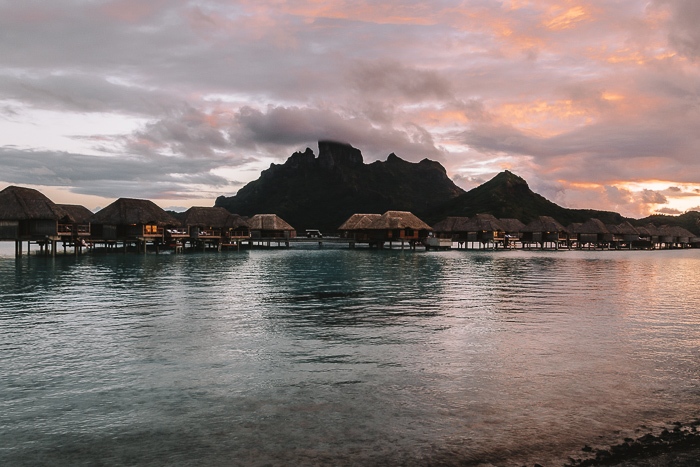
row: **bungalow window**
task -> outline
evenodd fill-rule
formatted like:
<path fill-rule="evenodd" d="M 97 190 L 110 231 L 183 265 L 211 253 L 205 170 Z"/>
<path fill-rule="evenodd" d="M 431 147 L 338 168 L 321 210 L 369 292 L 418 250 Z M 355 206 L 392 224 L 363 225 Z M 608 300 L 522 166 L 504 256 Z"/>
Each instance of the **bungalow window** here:
<path fill-rule="evenodd" d="M 157 226 L 155 225 L 146 225 L 145 228 L 145 232 L 148 234 L 157 234 Z"/>
<path fill-rule="evenodd" d="M 413 237 L 414 235 L 414 230 L 411 228 L 406 228 L 405 231 L 405 236 L 408 237 Z"/>

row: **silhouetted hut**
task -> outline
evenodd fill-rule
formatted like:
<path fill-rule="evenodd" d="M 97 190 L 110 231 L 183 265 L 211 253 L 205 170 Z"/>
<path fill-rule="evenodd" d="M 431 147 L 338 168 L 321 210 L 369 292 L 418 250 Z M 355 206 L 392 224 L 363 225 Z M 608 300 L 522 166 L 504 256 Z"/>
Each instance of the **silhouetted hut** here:
<path fill-rule="evenodd" d="M 248 220 L 247 222 L 250 228 L 251 237 L 255 239 L 264 238 L 283 239 L 296 238 L 296 231 L 292 226 L 275 214 L 257 214 Z"/>
<path fill-rule="evenodd" d="M 657 229 L 658 235 L 659 243 L 665 247 L 670 248 L 674 246 L 675 240 L 675 233 L 671 227 L 667 225 L 662 225 Z"/>
<path fill-rule="evenodd" d="M 642 240 L 648 241 L 652 249 L 660 247 L 659 238 L 660 234 L 659 229 L 656 225 L 650 222 L 646 225 L 642 227 L 636 227 Z"/>
<path fill-rule="evenodd" d="M 672 246 L 680 248 L 685 248 L 689 247 L 691 242 L 691 238 L 695 235 L 683 227 L 677 226 L 673 226 L 668 229 L 671 233 L 673 237 L 673 241 Z"/>
<path fill-rule="evenodd" d="M 381 214 L 354 214 L 338 227 L 338 231 L 341 237 L 346 238 L 354 238 L 357 242 L 364 243 L 369 242 L 371 232 L 368 228 L 373 222 L 381 217 Z"/>
<path fill-rule="evenodd" d="M 505 231 L 505 242 L 504 246 L 508 247 L 512 245 L 517 242 L 519 242 L 523 235 L 522 229 L 525 227 L 525 224 L 518 219 L 512 218 L 503 218 L 498 220 Z"/>
<path fill-rule="evenodd" d="M 700 247 L 700 236 L 694 235 L 693 233 L 693 236 L 689 238 L 690 246 L 693 246 L 691 247 L 696 248 Z"/>
<path fill-rule="evenodd" d="M 96 213 L 90 218 L 93 241 L 112 245 L 122 241 L 125 248 L 130 244 L 136 244 L 139 250 L 142 246 L 145 253 L 146 244 L 150 242 L 157 247 L 164 241 L 164 228 L 179 226 L 180 222 L 150 200 L 126 198 L 120 198 Z"/>
<path fill-rule="evenodd" d="M 410 212 L 404 211 L 387 211 L 369 225 L 367 229 L 370 235 L 370 245 L 375 245 L 381 248 L 385 242 L 389 242 L 390 246 L 394 242 L 401 242 L 402 248 L 405 242 L 408 242 L 411 247 L 415 248 L 416 243 L 426 238 L 432 230 L 430 226 Z"/>
<path fill-rule="evenodd" d="M 490 214 L 478 214 L 468 220 L 462 228 L 466 229 L 467 233 L 467 241 L 472 243 L 477 242 L 483 246 L 493 243 L 494 247 L 499 243 L 505 243 L 505 229 L 497 218 Z"/>
<path fill-rule="evenodd" d="M 237 242 L 241 240 L 251 238 L 251 230 L 247 217 L 232 213 L 224 226 L 228 233 L 228 240 L 232 242 Z"/>
<path fill-rule="evenodd" d="M 459 248 L 463 247 L 467 242 L 469 237 L 470 221 L 468 217 L 457 217 L 448 217 L 433 226 L 433 229 L 435 237 L 444 239 L 448 238 L 457 243 Z"/>
<path fill-rule="evenodd" d="M 453 241 L 457 241 L 459 237 L 459 230 L 458 226 L 469 219 L 466 217 L 447 217 L 432 226 L 435 238 L 443 238 L 452 239 Z"/>
<path fill-rule="evenodd" d="M 229 211 L 222 207 L 205 207 L 193 206 L 183 213 L 181 218 L 182 228 L 177 231 L 187 231 L 187 237 L 192 244 L 208 245 L 214 245 L 218 247 L 225 243 L 227 244 L 233 240 L 238 240 L 245 239 L 250 237 L 250 228 L 245 219 L 238 215 L 231 214 Z"/>
<path fill-rule="evenodd" d="M 59 223 L 59 234 L 68 233 L 74 237 L 90 237 L 90 220 L 93 214 L 89 209 L 81 205 L 67 204 L 57 204 L 68 213 L 71 219 L 71 222 L 65 223 Z"/>
<path fill-rule="evenodd" d="M 65 209 L 54 203 L 47 197 L 35 189 L 15 186 L 8 186 L 0 192 L 0 240 L 10 240 L 15 241 L 15 252 L 18 257 L 22 254 L 22 242 L 27 241 L 28 252 L 32 241 L 40 244 L 42 248 L 46 245 L 50 245 L 55 254 L 55 244 L 60 238 L 58 234 L 58 223 L 69 223 L 73 221 L 70 215 Z"/>
<path fill-rule="evenodd" d="M 654 248 L 655 244 L 652 240 L 653 236 L 648 226 L 640 226 L 636 228 L 639 234 L 639 239 L 636 243 L 636 246 L 640 248 Z"/>
<path fill-rule="evenodd" d="M 575 240 L 577 248 L 582 248 L 586 246 L 589 248 L 603 248 L 608 246 L 613 239 L 612 233 L 610 231 L 602 221 L 596 218 L 589 218 L 586 222 L 576 225 L 572 225 L 571 236 Z"/>
<path fill-rule="evenodd" d="M 83 246 L 87 246 L 87 242 L 91 235 L 91 228 L 90 219 L 93 214 L 89 209 L 81 205 L 67 204 L 60 204 L 58 205 L 70 214 L 71 222 L 60 222 L 58 225 L 58 233 L 64 245 L 64 251 L 67 244 L 73 244 L 76 254 L 80 252 Z"/>
<path fill-rule="evenodd" d="M 528 246 L 533 243 L 538 243 L 543 250 L 546 244 L 552 244 L 556 250 L 563 244 L 568 246 L 569 236 L 568 230 L 556 220 L 549 216 L 540 216 L 522 228 L 523 236 L 521 240 L 524 247 L 527 243 Z"/>
<path fill-rule="evenodd" d="M 613 233 L 613 241 L 617 248 L 626 247 L 630 249 L 635 246 L 640 246 L 640 235 L 639 230 L 632 225 L 627 221 L 623 221 L 623 222 L 615 226 L 615 230 Z"/>

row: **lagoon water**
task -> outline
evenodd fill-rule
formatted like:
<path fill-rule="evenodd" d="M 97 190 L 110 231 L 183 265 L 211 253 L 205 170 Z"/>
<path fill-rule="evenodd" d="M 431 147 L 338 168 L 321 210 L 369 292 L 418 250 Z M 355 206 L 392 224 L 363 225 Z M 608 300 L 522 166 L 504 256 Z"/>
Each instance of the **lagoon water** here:
<path fill-rule="evenodd" d="M 581 458 L 583 445 L 608 446 L 645 429 L 697 417 L 700 407 L 700 250 L 652 251 L 495 251 L 416 252 L 302 248 L 185 254 L 123 254 L 19 258 L 0 256 L 0 465 L 454 465 L 561 465 L 569 456 Z"/>

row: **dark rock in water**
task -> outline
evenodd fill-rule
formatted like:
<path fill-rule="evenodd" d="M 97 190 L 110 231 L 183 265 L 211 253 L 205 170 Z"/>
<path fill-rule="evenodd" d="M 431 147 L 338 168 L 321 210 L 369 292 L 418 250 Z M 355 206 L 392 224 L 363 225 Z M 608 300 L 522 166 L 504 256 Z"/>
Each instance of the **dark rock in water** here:
<path fill-rule="evenodd" d="M 676 465 L 673 459 L 685 459 L 692 458 L 695 452 L 700 452 L 700 436 L 693 429 L 699 424 L 694 421 L 686 425 L 674 423 L 673 432 L 665 428 L 658 436 L 648 433 L 636 439 L 625 438 L 624 442 L 606 449 L 593 449 L 589 445 L 585 445 L 582 451 L 590 453 L 595 452 L 595 457 L 587 459 L 569 459 L 569 463 L 564 467 L 575 467 L 609 465 L 621 465 L 628 466 L 640 464 L 647 465 Z M 677 465 L 685 466 L 692 465 L 700 465 L 700 463 L 688 463 L 686 459 Z M 656 462 L 652 460 L 663 456 L 663 461 Z"/>

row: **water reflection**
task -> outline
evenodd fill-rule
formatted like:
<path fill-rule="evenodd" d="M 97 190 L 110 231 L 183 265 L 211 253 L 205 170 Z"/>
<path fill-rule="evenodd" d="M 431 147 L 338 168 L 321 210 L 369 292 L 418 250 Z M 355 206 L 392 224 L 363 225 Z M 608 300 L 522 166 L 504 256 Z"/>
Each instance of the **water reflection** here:
<path fill-rule="evenodd" d="M 153 464 L 378 464 L 473 463 L 514 464 L 554 462 L 594 440 L 614 441 L 639 425 L 692 416 L 699 402 L 700 283 L 697 275 L 699 252 L 415 252 L 410 251 L 286 250 L 184 255 L 118 255 L 0 260 L 0 371 L 3 375 L 0 409 L 0 460 L 4 464 L 44 462 L 54 464 L 129 463 L 134 457 Z"/>

